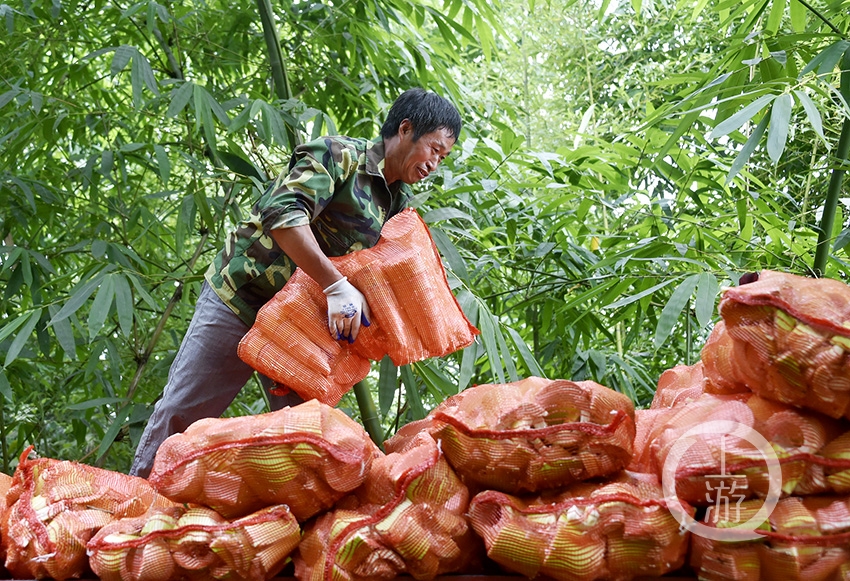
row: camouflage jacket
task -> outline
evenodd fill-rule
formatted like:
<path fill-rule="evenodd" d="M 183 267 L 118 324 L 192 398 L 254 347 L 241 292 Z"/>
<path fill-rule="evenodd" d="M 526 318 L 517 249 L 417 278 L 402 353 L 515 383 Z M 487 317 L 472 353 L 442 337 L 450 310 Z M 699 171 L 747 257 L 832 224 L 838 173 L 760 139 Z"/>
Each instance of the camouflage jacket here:
<path fill-rule="evenodd" d="M 257 311 L 281 289 L 294 271 L 296 265 L 282 251 L 269 233 L 274 229 L 309 225 L 323 252 L 328 256 L 338 256 L 375 245 L 385 221 L 405 208 L 411 195 L 410 187 L 399 182 L 389 188 L 383 175 L 384 159 L 384 144 L 381 138 L 371 140 L 336 136 L 321 138 L 297 147 L 293 153 L 288 172 L 278 177 L 258 200 L 247 219 L 233 232 L 206 272 L 206 279 L 225 304 L 250 326 L 254 323 Z"/>

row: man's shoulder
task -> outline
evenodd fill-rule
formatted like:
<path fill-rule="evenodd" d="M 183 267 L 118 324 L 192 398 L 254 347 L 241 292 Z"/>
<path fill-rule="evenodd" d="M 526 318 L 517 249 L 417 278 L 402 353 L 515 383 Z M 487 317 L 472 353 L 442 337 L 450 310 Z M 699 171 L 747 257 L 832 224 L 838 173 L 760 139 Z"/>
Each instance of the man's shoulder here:
<path fill-rule="evenodd" d="M 335 155 L 342 150 L 363 152 L 371 143 L 369 139 L 351 137 L 343 135 L 334 135 L 332 136 L 323 136 L 300 145 L 298 148 L 309 150 L 314 152 L 323 150 L 328 151 Z"/>

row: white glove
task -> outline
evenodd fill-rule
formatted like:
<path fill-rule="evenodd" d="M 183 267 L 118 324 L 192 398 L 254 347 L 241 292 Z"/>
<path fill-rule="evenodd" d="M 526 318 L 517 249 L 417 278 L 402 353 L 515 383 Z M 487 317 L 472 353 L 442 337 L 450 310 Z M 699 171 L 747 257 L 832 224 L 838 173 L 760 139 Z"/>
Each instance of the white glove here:
<path fill-rule="evenodd" d="M 359 332 L 361 324 L 367 327 L 371 324 L 369 320 L 370 314 L 369 308 L 364 295 L 348 282 L 347 277 L 343 277 L 323 290 L 327 298 L 328 309 L 329 331 L 336 339 L 346 339 L 349 343 L 353 343 Z"/>

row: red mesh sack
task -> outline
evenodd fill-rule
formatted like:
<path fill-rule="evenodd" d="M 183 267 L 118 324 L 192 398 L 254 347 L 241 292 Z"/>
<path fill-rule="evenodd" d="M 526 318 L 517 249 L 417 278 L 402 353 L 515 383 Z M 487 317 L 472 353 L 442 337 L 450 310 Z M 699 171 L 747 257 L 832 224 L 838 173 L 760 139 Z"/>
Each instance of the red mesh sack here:
<path fill-rule="evenodd" d="M 743 386 L 766 398 L 815 410 L 832 417 L 850 417 L 850 286 L 836 280 L 811 278 L 764 270 L 756 282 L 725 290 L 718 308 L 733 345 L 724 354 L 713 358 L 710 366 L 712 344 L 706 344 L 703 357 L 710 380 L 739 388 Z"/>
<path fill-rule="evenodd" d="M 725 322 L 721 320 L 715 324 L 701 353 L 701 360 L 706 379 L 705 392 L 721 395 L 747 393 L 751 391 L 746 384 L 737 379 L 751 373 L 752 348 L 746 343 L 733 340 L 727 331 Z"/>
<path fill-rule="evenodd" d="M 157 493 L 144 479 L 73 462 L 45 458 L 29 460 L 31 446 L 22 455 L 6 498 L 6 508 L 2 516 L 2 537 L 6 552 L 6 568 L 17 578 L 49 578 L 61 580 L 79 576 L 89 569 L 85 545 L 99 529 L 117 519 L 143 515 L 150 509 L 172 506 L 172 502 Z"/>
<path fill-rule="evenodd" d="M 664 371 L 660 376 L 650 409 L 671 408 L 698 399 L 706 390 L 706 381 L 702 362 L 690 366 L 680 365 Z"/>
<path fill-rule="evenodd" d="M 184 433 L 172 435 L 158 449 L 149 481 L 164 495 L 178 502 L 195 502 L 212 508 L 227 518 L 240 517 L 273 504 L 287 504 L 299 522 L 329 508 L 340 498 L 364 482 L 374 455 L 379 452 L 361 426 L 341 411 L 314 400 L 273 412 L 254 416 L 203 419 L 193 423 Z"/>
<path fill-rule="evenodd" d="M 716 581 L 812 581 L 836 581 L 850 578 L 850 508 L 847 497 L 813 496 L 804 498 L 790 497 L 779 500 L 766 523 L 757 532 L 765 538 L 752 541 L 735 542 L 713 540 L 694 534 L 692 538 L 691 564 L 700 579 Z M 744 501 L 738 508 L 718 512 L 708 511 L 703 523 L 709 527 L 725 528 L 749 521 L 763 505 L 761 500 Z"/>
<path fill-rule="evenodd" d="M 838 424 L 832 419 L 748 394 L 722 396 L 705 394 L 695 400 L 669 409 L 649 410 L 650 414 L 638 414 L 638 432 L 632 469 L 647 471 L 662 477 L 664 465 L 673 448 L 691 428 L 713 421 L 731 421 L 749 427 L 769 441 L 777 457 L 782 473 L 782 492 L 787 496 L 806 481 L 806 473 L 817 452 L 838 433 Z M 680 458 L 675 471 L 677 497 L 697 506 L 710 505 L 712 493 L 719 486 L 734 487 L 735 494 L 745 498 L 764 497 L 769 490 L 768 469 L 762 453 L 749 442 L 736 436 L 710 433 L 691 436 L 695 441 Z"/>
<path fill-rule="evenodd" d="M 464 517 L 470 493 L 441 455 L 437 443 L 426 432 L 421 432 L 407 442 L 401 451 L 374 459 L 367 481 L 354 494 L 339 502 L 334 511 L 321 516 L 308 527 L 294 557 L 296 576 L 302 581 L 374 581 L 395 579 L 398 575 L 407 574 L 419 580 L 432 579 L 440 574 L 462 570 L 476 554 L 480 545 Z"/>
<path fill-rule="evenodd" d="M 301 530 L 296 520 L 286 505 L 277 505 L 231 522 L 207 507 L 174 507 L 153 512 L 144 517 L 121 519 L 103 527 L 88 543 L 91 568 L 101 581 L 203 581 L 214 579 L 257 581 L 270 578 L 283 568 L 291 551 L 299 544 Z"/>
<path fill-rule="evenodd" d="M 665 507 L 661 485 L 653 475 L 622 472 L 605 483 L 577 483 L 559 492 L 532 498 L 521 498 L 494 491 L 485 491 L 475 496 L 470 504 L 469 517 L 473 528 L 484 540 L 488 556 L 504 567 L 530 578 L 542 577 L 564 581 L 623 580 L 646 576 L 659 576 L 679 568 L 684 564 L 688 545 L 688 533 L 681 533 L 679 524 Z M 683 505 L 692 515 L 693 510 Z"/>
<path fill-rule="evenodd" d="M 442 449 L 450 463 L 466 482 L 510 493 L 533 492 L 610 474 L 626 466 L 631 458 L 635 433 L 633 404 L 627 396 L 590 381 L 577 382 L 531 377 L 518 382 L 477 386 L 450 397 L 434 409 L 430 415 L 433 422 L 432 433 L 441 443 Z"/>
<path fill-rule="evenodd" d="M 0 525 L 2 525 L 3 519 L 3 515 L 6 511 L 5 496 L 12 484 L 12 478 L 4 473 L 0 473 Z M 2 526 L 0 526 L 0 562 L 5 562 L 5 544 L 3 540 Z"/>
<path fill-rule="evenodd" d="M 478 331 L 466 318 L 450 289 L 436 247 L 424 222 L 414 209 L 408 209 L 391 218 L 383 227 L 379 241 L 374 247 L 331 259 L 339 270 L 366 298 L 371 310 L 371 326 L 362 326 L 354 344 L 334 340 L 328 332 L 326 299 L 319 285 L 299 269 L 269 303 L 260 309 L 255 323 L 239 345 L 238 354 L 248 364 L 305 399 L 316 399 L 334 406 L 352 386 L 368 374 L 371 360 L 380 360 L 387 354 L 397 366 L 452 353 L 472 343 Z"/>

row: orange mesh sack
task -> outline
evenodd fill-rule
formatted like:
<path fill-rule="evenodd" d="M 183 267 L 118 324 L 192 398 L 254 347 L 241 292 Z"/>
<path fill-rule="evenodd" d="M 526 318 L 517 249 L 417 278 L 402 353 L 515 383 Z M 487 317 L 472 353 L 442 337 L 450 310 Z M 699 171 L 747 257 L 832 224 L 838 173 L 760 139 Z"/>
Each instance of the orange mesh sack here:
<path fill-rule="evenodd" d="M 2 537 L 6 552 L 6 568 L 17 578 L 49 578 L 61 580 L 79 576 L 89 569 L 85 545 L 99 529 L 117 519 L 144 515 L 149 509 L 173 506 L 171 502 L 158 494 L 144 479 L 73 462 L 45 458 L 29 460 L 30 446 L 22 455 L 6 498 L 6 509 L 2 517 Z"/>
<path fill-rule="evenodd" d="M 812 581 L 836 581 L 850 578 L 850 506 L 846 497 L 814 496 L 805 498 L 789 497 L 780 500 L 765 523 L 756 531 L 765 538 L 752 541 L 711 540 L 696 534 L 692 535 L 691 565 L 700 579 L 715 581 Z M 750 500 L 737 506 L 732 502 L 729 510 L 707 511 L 703 524 L 712 527 L 727 529 L 736 525 L 742 525 L 754 517 L 762 505 L 762 500 Z"/>
<path fill-rule="evenodd" d="M 5 496 L 12 484 L 12 478 L 4 473 L 0 473 L 0 526 L 3 521 L 3 515 L 6 511 Z M 3 542 L 2 527 L 0 527 L 0 563 L 5 562 L 5 543 Z"/>
<path fill-rule="evenodd" d="M 646 576 L 656 577 L 679 568 L 684 564 L 688 546 L 688 532 L 681 533 L 679 524 L 665 507 L 661 485 L 653 475 L 622 472 L 606 483 L 577 483 L 560 492 L 533 498 L 519 498 L 495 491 L 485 491 L 475 496 L 470 504 L 469 517 L 473 528 L 484 540 L 488 556 L 504 567 L 531 578 L 542 577 L 564 581 L 623 580 Z"/>
<path fill-rule="evenodd" d="M 627 396 L 590 381 L 577 382 L 530 377 L 519 382 L 476 386 L 447 399 L 431 412 L 433 436 L 441 442 L 442 449 L 450 463 L 466 482 L 510 493 L 533 492 L 610 474 L 626 466 L 631 458 L 635 433 L 633 404 Z"/>
<path fill-rule="evenodd" d="M 478 331 L 466 318 L 450 289 L 436 247 L 424 222 L 414 209 L 408 209 L 391 218 L 383 227 L 379 241 L 374 247 L 331 259 L 337 268 L 366 298 L 371 310 L 371 326 L 361 328 L 357 340 L 352 344 L 332 338 L 327 327 L 327 303 L 321 287 L 299 269 L 269 303 L 260 309 L 255 324 L 241 342 L 237 353 L 245 362 L 282 385 L 296 392 L 304 399 L 316 399 L 334 406 L 352 386 L 368 374 L 371 360 L 380 360 L 387 354 L 397 366 L 452 353 L 472 343 Z"/>
<path fill-rule="evenodd" d="M 690 366 L 682 365 L 676 366 L 663 372 L 660 377 L 649 409 L 671 408 L 698 399 L 706 389 L 706 381 L 702 361 Z"/>
<path fill-rule="evenodd" d="M 715 357 L 712 365 L 705 365 L 710 380 L 745 387 L 766 398 L 815 410 L 835 418 L 850 416 L 850 286 L 836 280 L 809 278 L 785 273 L 762 271 L 758 281 L 725 290 L 718 307 L 733 345 L 724 356 Z M 710 351 L 713 347 L 707 344 L 704 351 L 703 360 L 711 356 Z"/>
<path fill-rule="evenodd" d="M 194 423 L 183 433 L 169 436 L 158 449 L 149 481 L 164 495 L 178 502 L 192 502 L 211 507 L 227 518 L 240 517 L 273 504 L 287 504 L 299 522 L 329 508 L 340 498 L 360 485 L 365 479 L 374 455 L 380 452 L 360 425 L 340 411 L 314 400 L 273 412 L 254 416 L 203 419 Z"/>
<path fill-rule="evenodd" d="M 121 519 L 103 527 L 88 543 L 91 568 L 101 581 L 169 581 L 177 579 L 187 581 L 217 579 L 256 581 L 270 578 L 283 568 L 291 551 L 298 545 L 301 530 L 286 505 L 276 505 L 232 522 L 207 507 L 177 507 L 156 511 L 144 517 Z"/>
<path fill-rule="evenodd" d="M 782 472 L 782 493 L 787 495 L 806 482 L 806 473 L 817 452 L 837 433 L 837 423 L 832 419 L 748 394 L 721 396 L 703 393 L 697 400 L 665 410 L 648 410 L 654 414 L 638 416 L 641 438 L 636 444 L 635 457 L 640 459 L 630 467 L 651 472 L 662 478 L 665 462 L 679 441 L 690 444 L 674 466 L 677 497 L 697 506 L 710 504 L 720 486 L 734 490 L 735 496 L 741 498 L 764 497 L 769 491 L 768 468 L 762 452 L 746 439 L 724 432 L 685 435 L 693 428 L 715 421 L 734 422 L 750 428 L 768 441 L 776 455 Z"/>
<path fill-rule="evenodd" d="M 375 459 L 367 481 L 354 495 L 342 500 L 334 511 L 321 516 L 308 528 L 294 557 L 296 576 L 302 581 L 374 581 L 395 579 L 397 575 L 406 574 L 420 580 L 432 579 L 438 575 L 463 569 L 476 554 L 480 544 L 468 524 L 464 514 L 468 506 L 469 492 L 442 456 L 436 443 L 427 433 L 423 432 L 411 439 L 401 451 Z"/>

